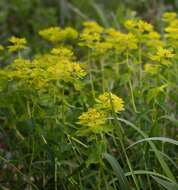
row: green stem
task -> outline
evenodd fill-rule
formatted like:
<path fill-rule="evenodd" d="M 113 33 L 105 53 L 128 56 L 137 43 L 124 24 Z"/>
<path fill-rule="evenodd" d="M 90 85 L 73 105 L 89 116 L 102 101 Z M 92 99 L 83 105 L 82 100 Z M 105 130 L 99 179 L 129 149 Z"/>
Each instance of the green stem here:
<path fill-rule="evenodd" d="M 135 102 L 135 100 L 134 96 L 132 83 L 130 77 L 129 79 L 129 86 L 131 94 L 131 97 L 133 108 L 136 113 L 138 113 Z M 126 62 L 129 70 L 129 55 L 127 50 L 126 55 Z"/>
<path fill-rule="evenodd" d="M 101 59 L 100 64 L 101 68 L 102 82 L 102 88 L 103 94 L 105 91 L 105 82 L 104 77 L 105 79 L 104 70 L 104 59 Z"/>
<path fill-rule="evenodd" d="M 142 87 L 142 52 L 141 43 L 139 43 L 139 48 L 138 52 L 139 50 L 138 55 L 139 53 L 138 57 L 139 55 L 139 61 L 138 59 L 139 63 L 139 77 L 140 87 Z"/>
<path fill-rule="evenodd" d="M 122 140 L 119 140 L 121 145 L 121 147 L 123 151 L 126 158 L 127 164 L 131 172 L 132 176 L 133 179 L 137 190 L 139 190 L 139 186 L 135 175 L 134 174 L 132 166 L 126 152 L 124 145 Z"/>
<path fill-rule="evenodd" d="M 89 50 L 88 53 L 88 60 L 89 72 L 89 76 L 91 88 L 92 93 L 94 100 L 96 96 L 95 95 L 95 91 L 94 86 L 92 73 L 92 69 L 90 57 L 89 54 L 90 56 Z"/>
<path fill-rule="evenodd" d="M 59 189 L 57 187 L 57 158 L 55 158 L 55 165 L 54 172 L 54 176 L 55 190 Z"/>

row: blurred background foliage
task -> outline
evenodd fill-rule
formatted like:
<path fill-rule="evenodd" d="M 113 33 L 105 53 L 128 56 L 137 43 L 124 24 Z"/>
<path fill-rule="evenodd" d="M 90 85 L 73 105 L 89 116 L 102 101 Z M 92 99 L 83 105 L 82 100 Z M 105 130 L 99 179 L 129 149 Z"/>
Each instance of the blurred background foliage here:
<path fill-rule="evenodd" d="M 1 43 L 4 43 L 4 39 L 7 39 L 10 35 L 23 36 L 25 37 L 33 44 L 34 48 L 38 38 L 37 31 L 43 28 L 56 25 L 65 26 L 70 25 L 79 28 L 84 20 L 88 19 L 92 19 L 97 21 L 101 24 L 105 26 L 112 26 L 119 27 L 125 19 L 137 16 L 145 19 L 151 22 L 156 22 L 162 12 L 166 10 L 178 10 L 178 0 L 0 0 L 0 35 Z"/>

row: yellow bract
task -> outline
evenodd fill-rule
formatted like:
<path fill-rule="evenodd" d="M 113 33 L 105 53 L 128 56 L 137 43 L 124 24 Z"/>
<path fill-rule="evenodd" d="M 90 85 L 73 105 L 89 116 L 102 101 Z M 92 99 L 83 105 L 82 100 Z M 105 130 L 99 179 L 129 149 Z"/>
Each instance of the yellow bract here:
<path fill-rule="evenodd" d="M 149 23 L 146 22 L 142 20 L 137 21 L 135 20 L 126 20 L 125 23 L 125 27 L 129 30 L 141 33 L 147 32 L 151 32 L 153 30 L 153 26 Z"/>
<path fill-rule="evenodd" d="M 137 44 L 138 40 L 136 39 L 135 35 L 131 33 L 125 34 L 112 28 L 106 30 L 107 37 L 106 38 L 106 42 L 110 43 L 111 45 L 112 43 L 113 48 L 119 52 L 122 52 L 126 50 L 130 50 L 135 49 L 137 48 Z"/>
<path fill-rule="evenodd" d="M 95 48 L 95 45 L 99 42 L 101 41 L 101 35 L 104 29 L 98 24 L 97 23 L 92 21 L 92 22 L 87 21 L 89 22 L 84 22 L 84 28 L 82 32 L 81 33 L 80 37 L 80 41 L 79 45 L 84 46 L 91 48 Z"/>
<path fill-rule="evenodd" d="M 126 20 L 124 24 L 124 25 L 127 29 L 132 30 L 137 26 L 137 22 L 138 21 L 134 20 L 128 19 L 130 20 Z"/>
<path fill-rule="evenodd" d="M 4 46 L 2 45 L 0 45 L 0 51 L 3 51 L 4 50 Z"/>
<path fill-rule="evenodd" d="M 8 48 L 9 52 L 13 52 L 27 48 L 26 43 L 27 45 L 27 42 L 25 38 L 20 38 L 13 36 L 9 39 L 9 43 L 10 42 L 14 45 L 9 45 Z"/>
<path fill-rule="evenodd" d="M 86 31 L 90 33 L 100 33 L 100 35 L 103 31 L 105 29 L 96 22 L 94 21 L 87 21 L 83 23 L 84 29 L 84 31 Z"/>
<path fill-rule="evenodd" d="M 103 94 L 99 95 L 98 100 L 97 98 L 99 105 L 100 103 L 99 107 L 102 109 L 105 109 L 109 111 L 115 110 L 113 111 L 118 112 L 125 110 L 124 109 L 124 101 L 119 97 L 111 93 L 106 92 Z"/>
<path fill-rule="evenodd" d="M 144 21 L 140 20 L 139 20 L 137 25 L 138 29 L 141 33 L 146 32 L 151 32 L 153 30 L 153 26 L 150 24 Z"/>
<path fill-rule="evenodd" d="M 151 74 L 158 74 L 160 67 L 160 65 L 156 64 L 151 64 L 147 63 L 149 64 L 145 64 L 144 69 L 145 72 Z"/>
<path fill-rule="evenodd" d="M 160 35 L 159 33 L 155 31 L 150 31 L 152 32 L 149 32 L 145 41 L 145 45 L 149 48 L 151 48 L 155 50 L 156 49 L 159 47 L 163 47 L 164 46 L 164 42 L 161 40 Z"/>
<path fill-rule="evenodd" d="M 107 116 L 105 112 L 103 111 L 98 110 L 95 108 L 89 108 L 87 112 L 82 113 L 79 117 L 79 121 L 78 123 L 85 126 L 92 127 L 99 127 L 103 126 L 106 122 L 106 118 L 107 120 L 106 116 Z"/>
<path fill-rule="evenodd" d="M 72 83 L 75 87 L 78 85 L 78 81 L 83 78 L 86 74 L 86 73 L 79 62 L 72 61 L 71 57 L 73 56 L 73 52 L 66 48 L 61 48 L 59 49 L 54 49 L 51 51 L 55 54 L 44 54 L 36 56 L 32 61 L 25 59 L 19 58 L 14 60 L 14 62 L 7 68 L 8 70 L 8 75 L 10 79 L 16 80 L 20 80 L 22 81 L 18 83 L 20 84 L 24 84 L 24 86 L 31 86 L 35 89 L 39 89 L 46 86 L 51 85 L 53 85 L 54 81 L 61 81 L 68 82 Z"/>
<path fill-rule="evenodd" d="M 159 47 L 157 50 L 156 54 L 155 55 L 151 55 L 150 58 L 151 60 L 156 61 L 164 65 L 168 65 L 172 64 L 171 59 L 172 58 L 176 55 L 172 53 L 173 51 L 168 49 L 162 48 L 164 47 Z"/>
<path fill-rule="evenodd" d="M 165 12 L 162 17 L 163 19 L 163 21 L 168 22 L 170 22 L 177 18 L 177 14 L 174 12 Z"/>
<path fill-rule="evenodd" d="M 59 48 L 54 48 L 51 50 L 51 54 L 56 55 L 60 57 L 65 59 L 65 58 L 69 59 L 73 59 L 74 58 L 74 54 L 72 50 L 68 48 L 64 47 L 57 47 Z"/>
<path fill-rule="evenodd" d="M 70 27 L 64 28 L 66 29 L 60 29 L 62 28 L 55 26 L 57 27 L 52 27 L 45 29 L 39 31 L 39 35 L 45 39 L 46 40 L 55 44 L 61 42 L 62 42 L 68 39 L 76 39 L 78 36 L 78 32 L 74 29 Z"/>

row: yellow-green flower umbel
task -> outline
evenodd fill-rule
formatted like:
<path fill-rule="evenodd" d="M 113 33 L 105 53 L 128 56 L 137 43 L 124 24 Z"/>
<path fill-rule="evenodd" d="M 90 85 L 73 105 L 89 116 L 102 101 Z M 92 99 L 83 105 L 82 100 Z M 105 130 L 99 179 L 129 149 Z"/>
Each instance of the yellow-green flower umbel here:
<path fill-rule="evenodd" d="M 27 45 L 27 42 L 25 38 L 20 38 L 13 36 L 9 39 L 9 42 L 13 43 L 11 44 L 13 45 L 9 45 L 8 48 L 9 52 L 15 52 L 20 50 L 25 49 L 27 48 L 26 43 Z"/>
<path fill-rule="evenodd" d="M 87 112 L 82 113 L 79 117 L 79 121 L 78 123 L 85 126 L 92 127 L 99 127 L 103 126 L 106 122 L 106 113 L 103 111 L 98 110 L 95 108 L 89 108 Z"/>
<path fill-rule="evenodd" d="M 106 92 L 103 94 L 99 95 L 98 99 L 97 100 L 99 104 L 98 106 L 102 109 L 110 111 L 114 110 L 115 112 L 119 112 L 124 110 L 124 101 L 122 100 L 123 99 L 111 93 Z"/>

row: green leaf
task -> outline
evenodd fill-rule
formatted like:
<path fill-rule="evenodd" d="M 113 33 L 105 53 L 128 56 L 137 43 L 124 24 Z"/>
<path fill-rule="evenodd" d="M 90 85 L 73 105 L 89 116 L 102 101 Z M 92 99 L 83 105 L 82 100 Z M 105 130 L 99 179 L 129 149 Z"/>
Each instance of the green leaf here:
<path fill-rule="evenodd" d="M 86 165 L 87 167 L 91 165 L 91 164 L 95 164 L 100 163 L 102 156 L 102 155 L 106 150 L 106 145 L 104 141 L 99 141 L 101 142 L 97 142 L 99 143 L 95 145 L 90 148 L 89 152 L 89 156 L 87 160 L 86 161 Z"/>
<path fill-rule="evenodd" d="M 156 176 L 166 180 L 173 183 L 173 181 L 169 178 L 163 175 L 156 172 L 144 170 L 137 170 L 133 171 L 134 174 L 137 175 L 147 175 Z M 131 176 L 132 174 L 132 172 L 128 172 L 126 173 L 125 174 L 126 178 L 127 176 Z"/>
<path fill-rule="evenodd" d="M 160 117 L 160 119 L 166 119 L 173 123 L 177 128 L 178 126 L 178 121 L 175 117 L 174 115 L 170 115 L 169 117 L 169 115 L 165 115 L 165 116 Z"/>
<path fill-rule="evenodd" d="M 129 184 L 126 177 L 125 176 L 123 171 L 120 165 L 116 159 L 111 155 L 107 153 L 104 153 L 103 156 L 110 164 L 112 168 L 116 174 L 116 175 L 118 179 L 121 190 L 131 190 L 131 187 L 130 189 Z"/>
<path fill-rule="evenodd" d="M 132 144 L 128 147 L 128 149 L 138 144 L 147 141 L 145 142 L 150 141 L 161 141 L 165 143 L 166 142 L 173 144 L 178 146 L 178 141 L 176 141 L 176 140 L 165 137 L 152 137 L 148 138 L 142 139 Z"/>
<path fill-rule="evenodd" d="M 153 88 L 152 89 L 148 91 L 147 98 L 148 103 L 157 96 L 159 95 L 157 94 L 164 93 L 164 90 L 167 86 L 167 84 L 157 87 Z"/>
<path fill-rule="evenodd" d="M 91 1 L 91 5 L 92 7 L 96 12 L 101 20 L 101 22 L 102 22 L 104 26 L 108 27 L 109 25 L 107 18 L 105 15 L 106 15 L 101 7 L 93 1 Z"/>
<path fill-rule="evenodd" d="M 152 177 L 158 184 L 162 185 L 165 189 L 170 190 L 178 190 L 178 184 L 173 182 L 169 182 L 158 177 L 152 176 Z"/>
<path fill-rule="evenodd" d="M 163 158 L 159 151 L 156 147 L 154 143 L 152 141 L 148 141 L 149 144 L 153 150 L 163 170 L 168 177 L 174 181 L 176 181 L 175 177 L 174 176 L 169 167 Z M 135 130 L 142 136 L 145 138 L 148 138 L 147 134 L 146 134 L 139 128 L 130 122 L 124 119 L 118 118 L 116 119 L 122 122 L 123 122 L 131 127 Z M 112 117 L 111 119 L 113 119 Z"/>

